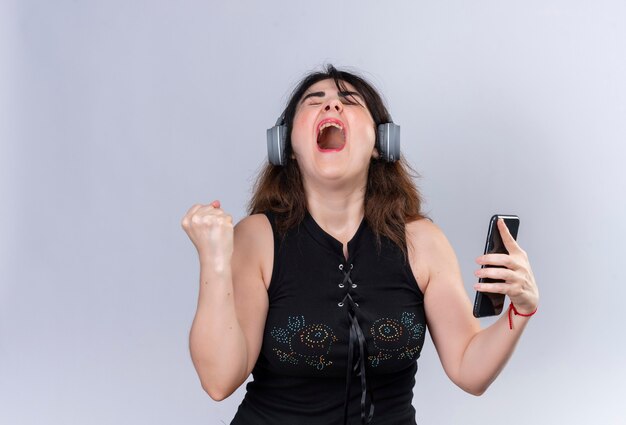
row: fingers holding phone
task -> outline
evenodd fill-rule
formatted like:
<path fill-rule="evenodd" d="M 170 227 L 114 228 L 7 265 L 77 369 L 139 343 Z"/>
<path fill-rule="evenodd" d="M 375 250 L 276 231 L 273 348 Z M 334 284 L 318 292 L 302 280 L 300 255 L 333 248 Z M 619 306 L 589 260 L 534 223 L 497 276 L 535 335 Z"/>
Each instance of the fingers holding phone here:
<path fill-rule="evenodd" d="M 520 313 L 533 312 L 538 303 L 538 291 L 527 254 L 516 241 L 517 233 L 519 226 L 519 218 L 515 216 L 494 215 L 490 222 L 484 254 L 475 260 L 482 267 L 475 271 L 475 276 L 479 278 L 479 282 L 473 286 L 477 291 L 474 307 L 474 316 L 481 317 L 500 314 L 503 308 L 505 295 L 507 295 Z"/>

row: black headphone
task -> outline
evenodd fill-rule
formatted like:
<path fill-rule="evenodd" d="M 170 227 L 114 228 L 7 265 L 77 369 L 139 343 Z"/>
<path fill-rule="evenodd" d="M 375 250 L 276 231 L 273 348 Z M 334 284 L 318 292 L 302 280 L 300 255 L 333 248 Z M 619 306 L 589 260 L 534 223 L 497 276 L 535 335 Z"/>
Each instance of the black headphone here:
<path fill-rule="evenodd" d="M 392 122 L 379 124 L 377 128 L 377 138 L 376 145 L 383 160 L 387 162 L 394 162 L 400 158 L 400 126 Z M 288 130 L 284 118 L 284 113 L 278 119 L 275 125 L 271 128 L 267 130 L 267 141 L 268 159 L 271 164 L 281 166 L 285 164 L 285 148 Z"/>

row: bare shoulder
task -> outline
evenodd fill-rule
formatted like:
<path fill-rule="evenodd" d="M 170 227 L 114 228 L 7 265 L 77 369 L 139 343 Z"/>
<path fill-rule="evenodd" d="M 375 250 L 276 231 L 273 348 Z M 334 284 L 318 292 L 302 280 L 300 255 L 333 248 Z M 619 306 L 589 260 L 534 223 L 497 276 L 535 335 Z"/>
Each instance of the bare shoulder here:
<path fill-rule="evenodd" d="M 416 242 L 419 240 L 426 240 L 428 235 L 436 232 L 440 229 L 435 223 L 430 220 L 426 218 L 422 218 L 417 220 L 407 223 L 406 227 L 408 236 L 411 236 L 412 241 Z"/>
<path fill-rule="evenodd" d="M 452 249 L 444 233 L 438 225 L 426 218 L 423 218 L 406 224 L 406 234 L 410 264 L 420 288 L 424 294 L 433 274 L 438 272 L 449 257 Z"/>
<path fill-rule="evenodd" d="M 237 230 L 241 233 L 255 233 L 267 231 L 271 237 L 271 226 L 267 217 L 263 214 L 253 214 L 243 218 L 236 224 L 235 228 L 236 232 Z"/>
<path fill-rule="evenodd" d="M 249 264 L 256 263 L 262 276 L 266 288 L 268 287 L 271 278 L 274 252 L 274 243 L 271 225 L 267 217 L 263 214 L 254 214 L 245 217 L 238 222 L 234 229 L 234 251 L 233 256 Z"/>
<path fill-rule="evenodd" d="M 407 236 L 407 240 L 417 248 L 435 248 L 439 245 L 448 243 L 447 239 L 440 227 L 430 220 L 426 218 L 422 218 L 411 222 L 406 225 Z"/>
<path fill-rule="evenodd" d="M 239 249 L 248 250 L 261 248 L 265 248 L 267 244 L 273 245 L 273 236 L 270 222 L 264 214 L 254 214 L 245 217 L 238 222 L 234 229 L 234 236 L 236 241 L 239 240 L 240 244 Z"/>

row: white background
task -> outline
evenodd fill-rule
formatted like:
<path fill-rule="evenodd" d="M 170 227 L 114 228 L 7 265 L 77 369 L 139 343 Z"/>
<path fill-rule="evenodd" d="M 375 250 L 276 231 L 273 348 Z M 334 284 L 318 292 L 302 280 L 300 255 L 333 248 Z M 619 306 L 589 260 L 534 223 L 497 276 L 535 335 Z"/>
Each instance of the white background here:
<path fill-rule="evenodd" d="M 243 395 L 243 388 L 222 403 L 213 402 L 201 389 L 188 353 L 188 333 L 196 306 L 199 269 L 195 250 L 179 224 L 190 205 L 218 199 L 237 220 L 243 217 L 255 174 L 265 160 L 265 130 L 274 123 L 295 83 L 308 71 L 328 62 L 360 71 L 384 93 L 395 121 L 402 126 L 402 151 L 421 175 L 418 183 L 426 199 L 425 210 L 450 238 L 461 264 L 468 296 L 472 297 L 474 258 L 481 254 L 488 220 L 492 213 L 517 213 L 521 218 L 519 242 L 529 254 L 541 293 L 540 305 L 506 370 L 482 397 L 467 396 L 447 379 L 429 339 L 420 359 L 414 400 L 419 424 L 626 424 L 623 384 L 626 380 L 624 329 L 624 287 L 626 91 L 626 4 L 622 1 L 466 1 L 224 2 L 163 0 L 57 1 L 0 0 L 0 424 L 229 424 Z"/>

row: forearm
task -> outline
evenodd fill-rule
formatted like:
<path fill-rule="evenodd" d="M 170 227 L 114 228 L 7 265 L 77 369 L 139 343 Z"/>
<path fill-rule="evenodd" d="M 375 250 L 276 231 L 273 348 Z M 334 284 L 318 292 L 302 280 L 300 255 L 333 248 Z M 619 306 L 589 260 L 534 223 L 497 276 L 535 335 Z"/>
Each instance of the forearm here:
<path fill-rule="evenodd" d="M 509 328 L 508 312 L 506 311 L 495 323 L 477 333 L 470 341 L 463 355 L 459 370 L 459 378 L 457 384 L 466 391 L 475 395 L 481 395 L 496 378 L 502 370 L 511 356 L 529 319 L 529 318 L 511 314 L 513 329 Z"/>
<path fill-rule="evenodd" d="M 247 350 L 245 337 L 237 318 L 233 294 L 232 274 L 230 266 L 219 268 L 210 262 L 201 260 L 200 265 L 200 285 L 197 309 L 190 332 L 189 340 L 191 357 L 204 389 L 213 399 L 220 400 L 228 396 L 245 381 L 247 368 Z"/>

